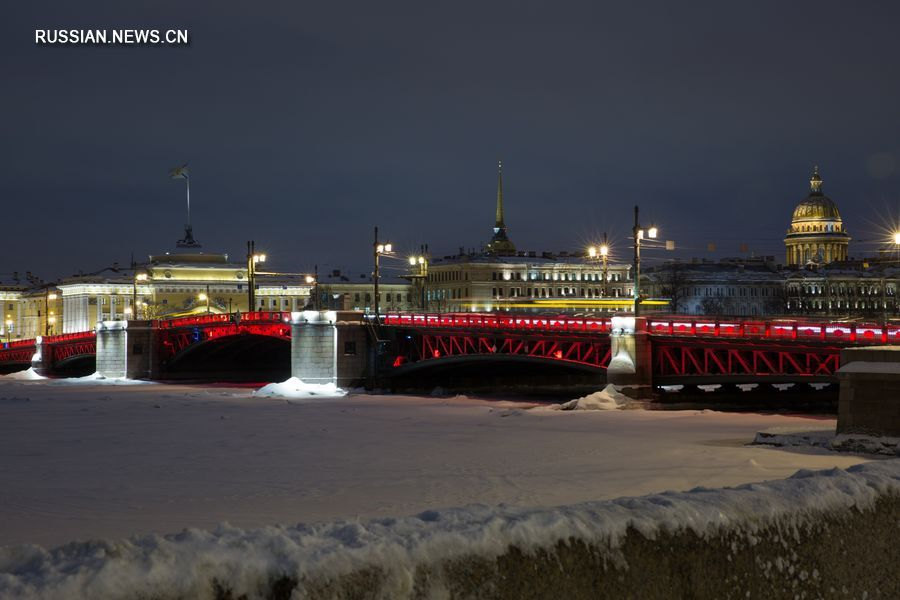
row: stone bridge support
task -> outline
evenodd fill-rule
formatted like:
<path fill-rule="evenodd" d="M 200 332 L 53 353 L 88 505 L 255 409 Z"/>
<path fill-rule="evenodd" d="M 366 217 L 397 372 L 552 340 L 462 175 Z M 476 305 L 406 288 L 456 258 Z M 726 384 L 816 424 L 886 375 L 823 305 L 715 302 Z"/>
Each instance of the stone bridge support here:
<path fill-rule="evenodd" d="M 840 384 L 838 412 L 837 433 L 854 433 L 881 436 L 900 437 L 900 346 L 851 347 L 841 350 L 841 366 L 837 372 Z"/>
<path fill-rule="evenodd" d="M 51 353 L 48 351 L 46 342 L 44 342 L 43 336 L 37 336 L 35 340 L 35 351 L 31 361 L 31 368 L 38 374 L 45 377 L 50 375 L 52 370 L 52 363 Z"/>
<path fill-rule="evenodd" d="M 291 314 L 291 374 L 306 383 L 317 384 L 333 383 L 344 388 L 361 385 L 366 379 L 369 349 L 369 337 L 358 313 L 330 311 L 302 311 Z"/>
<path fill-rule="evenodd" d="M 652 379 L 652 358 L 650 336 L 648 332 L 646 319 L 642 317 L 617 317 L 612 317 L 612 324 L 610 336 L 611 348 L 611 357 L 607 373 L 607 382 L 615 385 L 632 388 L 633 394 L 642 395 L 651 393 Z"/>
<path fill-rule="evenodd" d="M 98 374 L 108 378 L 153 379 L 157 376 L 157 364 L 153 359 L 155 352 L 155 332 L 151 321 L 140 320 L 130 321 L 103 321 L 96 326 L 96 366 Z"/>

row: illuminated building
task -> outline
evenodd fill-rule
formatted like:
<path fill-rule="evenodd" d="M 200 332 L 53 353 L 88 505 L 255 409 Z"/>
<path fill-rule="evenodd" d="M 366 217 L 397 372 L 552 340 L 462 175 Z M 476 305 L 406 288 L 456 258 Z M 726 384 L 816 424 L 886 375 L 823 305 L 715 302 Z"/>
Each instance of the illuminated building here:
<path fill-rule="evenodd" d="M 576 253 L 563 252 L 555 253 L 517 250 L 508 237 L 504 213 L 502 171 L 498 171 L 495 224 L 491 241 L 482 252 L 460 250 L 459 254 L 427 259 L 427 273 L 418 276 L 418 266 L 412 266 L 417 273 L 408 276 L 424 285 L 424 297 L 425 309 L 435 311 L 547 310 L 570 309 L 587 311 L 604 310 L 621 310 L 631 306 L 632 285 L 630 281 L 631 265 L 609 262 L 606 271 L 608 280 L 604 285 L 602 261 L 589 257 L 587 251 Z"/>
<path fill-rule="evenodd" d="M 803 266 L 809 264 L 826 264 L 847 259 L 850 237 L 844 229 L 840 214 L 835 203 L 822 192 L 822 181 L 817 166 L 810 179 L 810 192 L 806 199 L 799 203 L 793 211 L 791 225 L 784 240 L 786 248 L 786 266 Z"/>

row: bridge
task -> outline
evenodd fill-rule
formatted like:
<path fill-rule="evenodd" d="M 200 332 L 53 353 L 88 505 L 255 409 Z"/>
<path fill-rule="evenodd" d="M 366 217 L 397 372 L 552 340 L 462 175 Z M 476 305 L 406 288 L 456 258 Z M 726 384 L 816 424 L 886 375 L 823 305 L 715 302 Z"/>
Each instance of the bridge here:
<path fill-rule="evenodd" d="M 900 343 L 900 324 L 855 323 L 790 319 L 755 320 L 737 319 L 715 319 L 680 316 L 655 316 L 642 319 L 616 318 L 461 313 L 449 315 L 419 314 L 388 314 L 383 317 L 384 328 L 399 331 L 393 338 L 395 351 L 391 364 L 394 374 L 402 374 L 452 361 L 495 359 L 552 362 L 603 373 L 633 363 L 637 372 L 633 382 L 657 385 L 692 383 L 747 383 L 763 381 L 833 382 L 839 365 L 841 347 Z M 617 346 L 616 339 L 623 341 L 630 339 L 635 343 Z"/>
<path fill-rule="evenodd" d="M 339 380 L 348 383 L 387 381 L 416 374 L 427 377 L 428 370 L 438 366 L 444 374 L 462 365 L 514 363 L 565 367 L 620 384 L 659 385 L 686 383 L 736 383 L 790 381 L 835 382 L 841 347 L 900 343 L 900 324 L 856 323 L 802 319 L 747 320 L 654 315 L 646 318 L 553 316 L 531 314 L 461 313 L 448 314 L 390 313 L 382 316 L 378 325 L 360 313 L 307 312 L 264 312 L 204 315 L 156 321 L 104 321 L 93 331 L 9 342 L 0 347 L 0 368 L 7 372 L 32 366 L 43 375 L 58 376 L 94 369 L 106 375 L 153 379 L 233 380 L 239 371 L 246 380 L 261 381 L 284 379 L 293 375 L 309 381 Z"/>

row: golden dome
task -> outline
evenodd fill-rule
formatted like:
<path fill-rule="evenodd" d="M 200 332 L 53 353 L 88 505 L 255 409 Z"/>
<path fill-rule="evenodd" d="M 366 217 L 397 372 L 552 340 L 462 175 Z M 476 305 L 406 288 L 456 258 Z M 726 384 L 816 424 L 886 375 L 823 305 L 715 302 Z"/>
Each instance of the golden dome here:
<path fill-rule="evenodd" d="M 841 221 L 841 217 L 837 207 L 833 201 L 822 193 L 821 189 L 822 185 L 822 181 L 818 171 L 818 167 L 815 167 L 812 177 L 810 179 L 811 190 L 806 199 L 799 203 L 793 211 L 792 222 L 815 220 Z"/>

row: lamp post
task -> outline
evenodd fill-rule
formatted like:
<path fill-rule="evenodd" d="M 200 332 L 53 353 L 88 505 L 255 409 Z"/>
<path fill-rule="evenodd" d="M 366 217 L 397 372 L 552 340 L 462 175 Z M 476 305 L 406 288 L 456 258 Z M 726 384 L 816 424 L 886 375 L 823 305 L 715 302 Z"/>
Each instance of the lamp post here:
<path fill-rule="evenodd" d="M 418 266 L 418 274 L 411 274 L 411 278 L 415 278 L 420 280 L 420 305 L 423 311 L 426 307 L 426 289 L 427 271 L 428 263 L 427 258 L 423 255 L 409 257 L 409 265 L 414 268 Z"/>
<path fill-rule="evenodd" d="M 55 301 L 57 298 L 57 293 L 48 291 L 45 298 L 45 330 L 44 335 L 50 335 L 51 323 L 51 319 L 50 302 L 51 300 Z M 55 317 L 52 321 L 55 322 Z"/>
<path fill-rule="evenodd" d="M 379 269 L 379 259 L 382 254 L 388 255 L 393 254 L 392 243 L 379 243 L 378 238 L 378 226 L 374 228 L 374 241 L 373 245 L 374 265 L 373 281 L 374 283 L 374 311 L 376 325 L 379 320 L 379 280 L 380 276 Z"/>
<path fill-rule="evenodd" d="M 602 284 L 601 293 L 603 297 L 608 296 L 608 261 L 609 247 L 606 233 L 604 233 L 603 242 L 599 247 L 593 246 L 589 247 L 588 252 L 591 259 L 595 258 L 599 255 L 602 262 Z"/>
<path fill-rule="evenodd" d="M 7 337 L 7 344 L 9 344 L 11 340 L 11 330 L 13 325 L 13 321 L 9 318 L 5 321 Z"/>
<path fill-rule="evenodd" d="M 313 291 L 314 295 L 313 304 L 314 308 L 316 311 L 320 310 L 320 302 L 318 284 L 318 267 L 316 264 L 314 267 L 314 275 L 307 275 L 305 278 L 306 283 L 313 286 Z"/>
<path fill-rule="evenodd" d="M 633 300 L 634 304 L 633 313 L 635 317 L 639 317 L 640 295 L 639 289 L 640 269 L 640 246 L 645 233 L 639 223 L 639 208 L 636 204 L 634 207 L 634 224 L 633 228 L 634 250 L 634 257 L 633 274 L 634 278 L 633 291 Z M 651 225 L 647 231 L 648 238 L 655 239 L 659 231 L 656 226 Z"/>
<path fill-rule="evenodd" d="M 133 280 L 133 291 L 132 304 L 134 317 L 135 319 L 139 318 L 138 311 L 138 302 L 137 287 L 139 281 L 145 281 L 149 278 L 147 273 L 136 273 Z"/>
<path fill-rule="evenodd" d="M 248 279 L 248 312 L 255 312 L 255 284 L 256 264 L 266 262 L 266 254 L 262 253 L 256 253 L 255 248 L 255 241 L 247 241 L 248 252 L 247 255 L 248 267 L 247 265 Z"/>
<path fill-rule="evenodd" d="M 205 293 L 201 292 L 198 296 L 198 300 L 206 303 L 206 313 L 209 314 L 210 312 L 210 304 L 209 297 L 208 293 Z"/>

